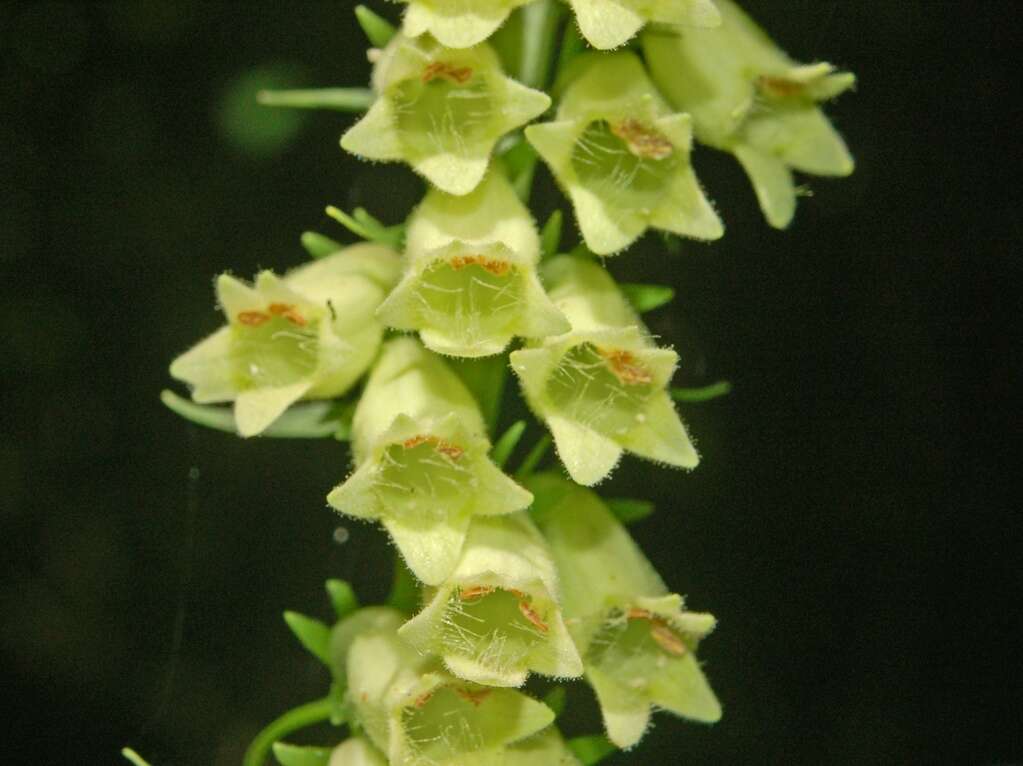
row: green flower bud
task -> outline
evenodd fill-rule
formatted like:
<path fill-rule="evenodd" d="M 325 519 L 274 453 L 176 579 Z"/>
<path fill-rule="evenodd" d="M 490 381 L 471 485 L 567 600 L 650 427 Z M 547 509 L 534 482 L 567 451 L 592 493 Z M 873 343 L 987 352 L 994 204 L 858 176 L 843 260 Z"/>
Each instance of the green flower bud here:
<path fill-rule="evenodd" d="M 822 176 L 847 176 L 855 167 L 846 145 L 817 105 L 854 86 L 855 75 L 837 71 L 828 63 L 801 65 L 791 60 L 732 0 L 717 0 L 724 21 L 719 28 L 688 31 L 681 35 L 655 29 L 643 35 L 643 46 L 652 73 L 665 96 L 676 107 L 691 113 L 697 140 L 735 155 L 749 176 L 763 211 L 772 227 L 784 228 L 792 221 L 797 194 L 791 170 Z"/>
<path fill-rule="evenodd" d="M 582 674 L 582 663 L 565 626 L 558 606 L 555 571 L 545 542 L 525 513 L 478 519 L 472 522 L 458 565 L 446 581 L 434 590 L 424 609 L 400 629 L 399 635 L 422 652 L 440 655 L 448 669 L 460 678 L 492 686 L 522 686 L 529 671 L 556 677 L 576 677 Z"/>
<path fill-rule="evenodd" d="M 417 37 L 427 32 L 444 46 L 458 49 L 470 47 L 487 39 L 502 25 L 513 9 L 525 4 L 530 0 L 474 0 L 470 3 L 460 0 L 396 0 L 409 3 L 404 15 L 403 32 L 409 37 Z"/>
<path fill-rule="evenodd" d="M 610 275 L 594 262 L 562 255 L 543 264 L 543 275 L 553 301 L 571 322 L 572 332 L 546 339 L 535 346 L 513 352 L 510 358 L 532 410 L 547 423 L 562 461 L 575 482 L 589 486 L 599 482 L 614 468 L 624 451 L 677 467 L 694 468 L 699 460 L 666 389 L 679 360 L 674 350 L 657 347 Z"/>
<path fill-rule="evenodd" d="M 252 287 L 225 273 L 215 282 L 219 303 L 229 323 L 174 360 L 169 370 L 172 376 L 193 386 L 192 397 L 197 403 L 233 402 L 238 433 L 246 437 L 260 434 L 297 400 L 338 397 L 350 388 L 366 370 L 379 349 L 383 328 L 373 315 L 400 273 L 400 259 L 386 247 L 361 243 L 299 268 L 280 278 L 269 271 L 260 272 Z"/>
<path fill-rule="evenodd" d="M 681 597 L 671 593 L 627 532 L 596 494 L 551 474 L 535 476 L 530 485 L 537 497 L 536 518 L 549 544 L 562 579 L 563 610 L 583 659 L 586 677 L 598 697 L 609 738 L 623 749 L 638 743 L 649 724 L 652 705 L 693 720 L 712 723 L 720 719 L 721 708 L 694 655 L 700 640 L 716 626 L 712 615 L 685 611 Z"/>
<path fill-rule="evenodd" d="M 436 658 L 420 654 L 397 635 L 393 626 L 402 619 L 400 613 L 394 611 L 388 624 L 380 624 L 375 631 L 361 626 L 348 645 L 345 657 L 348 697 L 355 719 L 375 745 L 387 754 L 393 766 L 467 766 L 504 764 L 508 746 L 534 735 L 550 725 L 555 717 L 548 707 L 515 690 L 485 687 L 455 678 L 442 670 Z"/>
<path fill-rule="evenodd" d="M 556 121 L 528 126 L 526 136 L 548 165 L 571 200 L 586 246 L 596 254 L 611 255 L 625 248 L 650 227 L 700 239 L 718 239 L 723 233 L 721 223 L 702 191 L 690 163 L 692 139 L 689 115 L 672 113 L 650 81 L 639 58 L 631 52 L 594 56 L 581 75 L 568 87 L 559 107 Z"/>
<path fill-rule="evenodd" d="M 501 515 L 528 507 L 533 496 L 499 470 L 488 457 L 490 446 L 480 411 L 470 392 L 441 359 L 410 338 L 398 338 L 387 342 L 371 374 L 353 417 L 352 446 L 357 470 L 327 496 L 329 504 L 350 516 L 380 520 L 394 540 L 412 572 L 425 583 L 434 585 L 443 581 L 456 566 L 472 515 Z"/>
<path fill-rule="evenodd" d="M 397 34 L 378 59 L 373 78 L 378 97 L 365 116 L 342 136 L 341 147 L 368 160 L 407 161 L 414 170 L 446 193 L 462 195 L 472 191 L 484 177 L 494 145 L 504 134 L 532 120 L 547 109 L 551 101 L 545 93 L 531 89 L 505 76 L 495 51 L 485 44 L 462 50 L 443 48 L 427 35 L 413 40 Z"/>
<path fill-rule="evenodd" d="M 424 344 L 433 351 L 454 356 L 475 357 L 500 353 L 514 336 L 539 337 L 566 332 L 569 324 L 548 299 L 536 274 L 540 242 L 531 217 L 501 172 L 491 172 L 473 192 L 460 198 L 435 190 L 429 191 L 409 222 L 406 247 L 407 269 L 403 279 L 378 310 L 378 318 L 391 327 L 419 331 Z"/>
<path fill-rule="evenodd" d="M 574 11 L 583 37 L 596 48 L 606 50 L 616 48 L 624 44 L 649 21 L 670 24 L 703 27 L 714 27 L 721 23 L 720 15 L 712 0 L 569 0 Z"/>
<path fill-rule="evenodd" d="M 332 750 L 327 766 L 388 766 L 387 760 L 383 754 L 367 740 L 361 737 L 351 737 Z"/>

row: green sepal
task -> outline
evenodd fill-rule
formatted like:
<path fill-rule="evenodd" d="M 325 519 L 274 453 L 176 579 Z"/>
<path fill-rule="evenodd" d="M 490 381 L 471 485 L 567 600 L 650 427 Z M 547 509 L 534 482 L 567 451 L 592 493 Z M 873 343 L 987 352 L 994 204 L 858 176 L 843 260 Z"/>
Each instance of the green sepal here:
<path fill-rule="evenodd" d="M 257 102 L 263 106 L 272 107 L 307 109 L 322 109 L 353 113 L 365 112 L 372 104 L 375 99 L 373 91 L 367 88 L 323 88 L 319 89 L 264 90 L 257 93 Z"/>
<path fill-rule="evenodd" d="M 357 21 L 371 44 L 375 47 L 382 48 L 388 44 L 397 32 L 396 28 L 388 21 L 363 5 L 357 5 L 354 10 Z"/>
<path fill-rule="evenodd" d="M 325 584 L 325 588 L 337 619 L 342 619 L 359 608 L 359 602 L 354 590 L 349 582 L 338 579 L 328 579 Z"/>
<path fill-rule="evenodd" d="M 338 414 L 337 403 L 330 401 L 320 401 L 292 406 L 263 432 L 259 436 L 275 438 L 325 438 L 337 435 L 342 427 L 342 421 L 334 416 Z M 160 393 L 163 404 L 180 416 L 193 423 L 215 430 L 239 435 L 234 414 L 230 407 L 197 404 L 186 399 L 169 390 L 165 390 Z"/>
<path fill-rule="evenodd" d="M 525 421 L 519 420 L 512 424 L 497 441 L 491 451 L 491 459 L 499 468 L 503 468 L 511 454 L 519 442 L 524 432 L 527 425 Z"/>
<path fill-rule="evenodd" d="M 619 288 L 637 312 L 644 313 L 660 307 L 672 301 L 675 296 L 675 289 L 665 285 L 630 283 L 619 283 Z"/>
<path fill-rule="evenodd" d="M 404 238 L 404 225 L 385 226 L 363 209 L 358 207 L 351 215 L 334 206 L 329 206 L 325 209 L 327 214 L 354 234 L 366 241 L 374 242 L 399 249 L 401 248 Z"/>
<path fill-rule="evenodd" d="M 329 667 L 330 661 L 330 628 L 320 621 L 293 611 L 285 611 L 283 617 L 288 626 L 303 646 L 311 653 Z"/>
<path fill-rule="evenodd" d="M 568 747 L 585 766 L 593 766 L 617 751 L 617 747 L 606 738 L 603 734 L 574 737 L 567 742 Z"/>
<path fill-rule="evenodd" d="M 327 256 L 342 249 L 343 245 L 321 234 L 311 231 L 306 231 L 301 236 L 301 243 L 312 258 L 317 259 Z"/>
<path fill-rule="evenodd" d="M 732 389 L 732 384 L 728 381 L 720 381 L 706 386 L 693 388 L 687 387 L 674 387 L 670 389 L 671 396 L 675 401 L 691 403 L 698 403 L 708 401 L 728 395 Z"/>
<path fill-rule="evenodd" d="M 618 520 L 624 524 L 632 524 L 642 520 L 653 514 L 655 507 L 653 503 L 645 500 L 628 498 L 611 498 L 605 500 L 605 503 Z"/>
<path fill-rule="evenodd" d="M 558 253 L 560 246 L 563 224 L 563 215 L 561 210 L 555 210 L 551 214 L 542 229 L 540 234 L 541 240 L 541 253 L 543 258 L 552 257 Z"/>
<path fill-rule="evenodd" d="M 332 751 L 328 748 L 309 746 L 299 746 L 281 742 L 275 742 L 272 749 L 274 756 L 282 766 L 328 766 Z"/>

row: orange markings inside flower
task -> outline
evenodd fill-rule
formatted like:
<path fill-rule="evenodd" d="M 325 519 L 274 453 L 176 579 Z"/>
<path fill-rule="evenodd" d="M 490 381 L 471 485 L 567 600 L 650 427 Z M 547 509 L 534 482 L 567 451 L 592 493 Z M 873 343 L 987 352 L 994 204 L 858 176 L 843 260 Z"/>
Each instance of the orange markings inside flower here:
<path fill-rule="evenodd" d="M 768 96 L 776 98 L 789 98 L 801 95 L 805 90 L 805 84 L 792 79 L 781 76 L 762 75 L 756 78 L 756 84 L 758 88 Z"/>
<path fill-rule="evenodd" d="M 674 146 L 668 138 L 657 130 L 634 118 L 628 118 L 617 123 L 610 124 L 610 129 L 613 134 L 625 142 L 630 152 L 636 156 L 648 159 L 660 160 L 668 157 L 674 152 Z"/>
<path fill-rule="evenodd" d="M 519 609 L 523 616 L 542 633 L 546 634 L 549 630 L 549 626 L 545 623 L 531 606 L 524 600 L 519 600 L 518 605 Z"/>
<path fill-rule="evenodd" d="M 464 450 L 458 446 L 434 436 L 424 435 L 419 435 L 403 441 L 401 446 L 405 449 L 412 449 L 423 444 L 429 444 L 434 446 L 435 450 L 453 460 L 457 460 L 464 454 Z"/>
<path fill-rule="evenodd" d="M 637 385 L 648 384 L 652 382 L 652 375 L 635 357 L 630 351 L 619 349 L 605 349 L 597 348 L 597 352 L 605 361 L 609 369 L 623 385 Z"/>
<path fill-rule="evenodd" d="M 471 68 L 467 67 L 459 67 L 449 63 L 441 61 L 433 61 L 424 70 L 421 78 L 424 83 L 428 83 L 437 78 L 441 78 L 460 85 L 464 84 L 471 78 L 473 73 Z"/>
<path fill-rule="evenodd" d="M 491 586 L 477 585 L 473 586 L 459 588 L 459 596 L 463 602 L 475 601 L 488 595 L 494 592 L 495 588 Z"/>
<path fill-rule="evenodd" d="M 298 326 L 304 326 L 308 323 L 295 306 L 281 303 L 271 303 L 268 309 L 269 313 L 274 316 L 280 316 L 292 323 Z"/>
<path fill-rule="evenodd" d="M 480 689 L 475 691 L 462 687 L 451 687 L 455 692 L 459 696 L 471 703 L 474 707 L 478 707 L 491 693 L 491 689 Z"/>
<path fill-rule="evenodd" d="M 422 694 L 413 701 L 412 706 L 418 709 L 422 709 L 432 697 L 434 693 L 433 691 L 429 691 Z"/>
<path fill-rule="evenodd" d="M 503 276 L 509 272 L 511 266 L 508 262 L 497 259 L 476 255 L 478 256 L 457 256 L 448 261 L 450 266 L 453 270 L 457 271 L 472 265 L 475 265 L 496 276 Z"/>
<path fill-rule="evenodd" d="M 259 326 L 270 320 L 270 315 L 260 311 L 251 310 L 247 311 L 238 312 L 237 319 L 241 324 L 254 327 Z"/>
<path fill-rule="evenodd" d="M 675 656 L 683 656 L 688 649 L 676 631 L 661 618 L 656 616 L 647 610 L 633 607 L 628 610 L 627 615 L 628 619 L 641 619 L 649 621 L 651 638 L 666 652 Z"/>

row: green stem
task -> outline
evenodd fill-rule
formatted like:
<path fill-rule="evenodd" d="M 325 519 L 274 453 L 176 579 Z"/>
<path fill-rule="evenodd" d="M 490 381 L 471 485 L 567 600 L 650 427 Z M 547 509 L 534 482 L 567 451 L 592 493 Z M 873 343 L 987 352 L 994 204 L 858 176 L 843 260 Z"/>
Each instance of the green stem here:
<path fill-rule="evenodd" d="M 291 733 L 298 730 L 329 719 L 332 711 L 331 702 L 327 697 L 295 708 L 285 713 L 265 727 L 252 741 L 243 758 L 243 766 L 264 766 L 274 743 Z"/>
<path fill-rule="evenodd" d="M 707 386 L 696 388 L 689 388 L 675 387 L 671 389 L 671 395 L 674 400 L 678 401 L 695 403 L 708 401 L 726 395 L 730 392 L 732 387 L 730 381 L 721 381 Z"/>
<path fill-rule="evenodd" d="M 362 112 L 368 110 L 375 98 L 374 92 L 365 88 L 326 88 L 324 89 L 261 91 L 257 94 L 257 102 L 265 106 L 310 109 L 326 109 L 347 112 Z"/>
<path fill-rule="evenodd" d="M 562 13 L 561 5 L 553 0 L 540 0 L 522 8 L 522 55 L 519 79 L 529 87 L 544 90 L 549 78 L 557 36 L 557 29 Z"/>

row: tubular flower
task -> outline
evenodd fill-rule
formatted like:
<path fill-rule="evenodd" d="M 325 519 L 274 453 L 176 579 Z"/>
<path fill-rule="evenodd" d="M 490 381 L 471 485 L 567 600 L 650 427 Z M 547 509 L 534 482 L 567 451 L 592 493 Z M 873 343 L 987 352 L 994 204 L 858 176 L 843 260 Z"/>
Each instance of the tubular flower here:
<path fill-rule="evenodd" d="M 603 50 L 616 48 L 624 44 L 649 21 L 668 24 L 701 27 L 714 27 L 721 23 L 721 17 L 712 0 L 569 0 L 583 36 L 594 47 Z"/>
<path fill-rule="evenodd" d="M 380 609 L 384 613 L 373 628 L 361 623 L 356 630 L 346 630 L 343 620 L 334 630 L 334 662 L 344 662 L 349 704 L 355 720 L 373 743 L 386 754 L 392 766 L 467 766 L 504 764 L 508 747 L 547 728 L 555 716 L 545 705 L 515 690 L 485 687 L 458 679 L 442 671 L 436 658 L 422 655 L 397 636 L 396 628 L 403 618 L 397 611 Z"/>
<path fill-rule="evenodd" d="M 693 468 L 699 460 L 666 390 L 679 358 L 671 348 L 658 348 L 608 273 L 593 262 L 569 256 L 560 256 L 544 263 L 543 274 L 552 298 L 572 324 L 571 332 L 546 339 L 533 347 L 512 352 L 510 359 L 531 408 L 549 427 L 564 466 L 575 481 L 588 486 L 597 483 L 613 469 L 624 451 L 678 467 Z"/>
<path fill-rule="evenodd" d="M 695 657 L 698 642 L 716 626 L 712 615 L 685 611 L 681 597 L 671 593 L 633 540 L 596 494 L 551 474 L 537 476 L 529 483 L 538 498 L 534 514 L 549 544 L 562 578 L 563 610 L 584 662 L 586 677 L 598 697 L 609 739 L 624 749 L 638 743 L 649 724 L 652 705 L 693 720 L 713 723 L 721 717 L 721 708 Z"/>
<path fill-rule="evenodd" d="M 401 628 L 399 635 L 422 652 L 439 655 L 452 673 L 461 678 L 493 686 L 520 686 L 525 682 L 528 670 L 555 677 L 579 677 L 582 672 L 582 663 L 565 626 L 558 606 L 555 570 L 543 538 L 524 514 L 474 519 L 459 562 L 451 576 L 433 592 L 423 611 Z"/>
<path fill-rule="evenodd" d="M 500 27 L 514 9 L 525 4 L 531 0 L 474 0 L 470 3 L 463 0 L 397 0 L 408 3 L 403 22 L 403 33 L 409 37 L 417 37 L 427 32 L 445 47 L 458 49 L 470 47 L 487 39 Z"/>
<path fill-rule="evenodd" d="M 260 273 L 251 287 L 226 273 L 216 280 L 217 299 L 229 323 L 174 360 L 170 368 L 172 376 L 192 386 L 192 398 L 199 403 L 233 402 L 238 433 L 246 437 L 260 434 L 292 404 L 301 399 L 319 399 L 339 396 L 349 389 L 367 369 L 378 350 L 384 329 L 373 315 L 400 273 L 400 260 L 391 250 L 377 245 L 360 244 L 296 269 L 281 278 L 266 270 Z"/>
<path fill-rule="evenodd" d="M 493 170 L 473 192 L 460 198 L 435 190 L 429 191 L 409 222 L 406 251 L 407 267 L 403 279 L 378 310 L 378 317 L 390 327 L 419 331 L 424 344 L 433 351 L 454 356 L 475 357 L 500 353 L 514 336 L 539 337 L 566 332 L 569 324 L 548 299 L 535 272 L 541 247 L 532 219 L 502 174 Z"/>
<path fill-rule="evenodd" d="M 772 226 L 783 229 L 792 221 L 797 194 L 791 170 L 822 176 L 847 176 L 855 166 L 844 142 L 817 105 L 853 87 L 856 77 L 823 62 L 804 66 L 792 61 L 732 0 L 718 0 L 724 22 L 717 29 L 693 30 L 679 36 L 658 29 L 643 35 L 643 44 L 649 66 L 661 90 L 674 106 L 691 113 L 697 139 L 704 143 L 733 154 L 749 176 L 764 214 Z"/>
<path fill-rule="evenodd" d="M 360 737 L 351 737 L 333 749 L 326 766 L 388 766 L 387 760 L 380 751 L 364 738 Z"/>
<path fill-rule="evenodd" d="M 719 218 L 704 195 L 690 164 L 692 137 L 689 115 L 673 113 L 653 86 L 638 57 L 630 52 L 597 56 L 567 89 L 555 121 L 526 127 L 526 137 L 549 166 L 571 200 L 586 246 L 596 254 L 611 255 L 628 246 L 650 227 L 700 239 L 717 239 L 724 233 Z"/>
<path fill-rule="evenodd" d="M 440 358 L 430 353 L 412 338 L 398 338 L 387 342 L 368 380 L 354 415 L 352 445 L 357 470 L 342 484 L 333 490 L 326 499 L 334 508 L 352 516 L 382 521 L 414 574 L 426 584 L 438 584 L 451 573 L 457 563 L 472 515 L 501 515 L 528 507 L 533 496 L 499 470 L 488 457 L 490 445 L 478 407 L 470 392 Z"/>
<path fill-rule="evenodd" d="M 427 36 L 414 39 L 398 34 L 381 54 L 374 70 L 373 86 L 379 96 L 364 117 L 343 135 L 340 143 L 345 150 L 370 160 L 404 161 L 438 188 L 451 194 L 462 195 L 472 191 L 484 177 L 494 145 L 504 134 L 534 119 L 548 108 L 551 100 L 545 93 L 531 89 L 505 76 L 495 51 L 485 44 L 462 50 L 446 49 Z"/>

